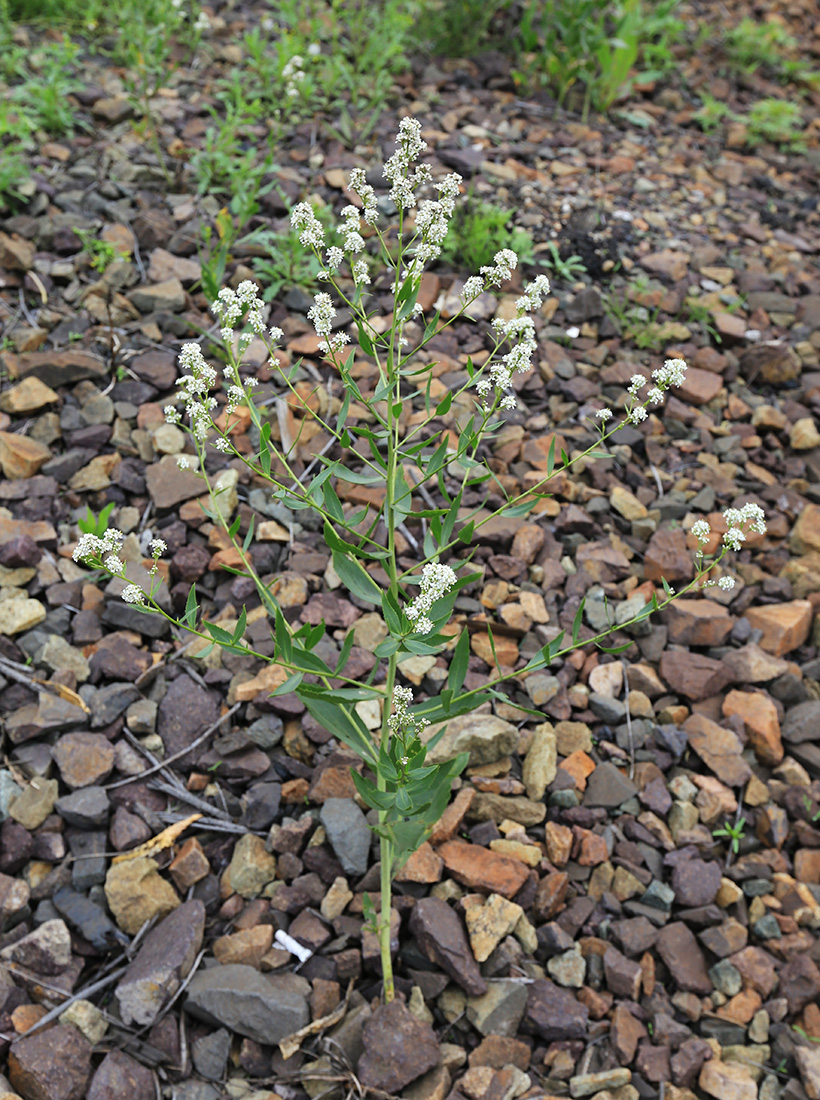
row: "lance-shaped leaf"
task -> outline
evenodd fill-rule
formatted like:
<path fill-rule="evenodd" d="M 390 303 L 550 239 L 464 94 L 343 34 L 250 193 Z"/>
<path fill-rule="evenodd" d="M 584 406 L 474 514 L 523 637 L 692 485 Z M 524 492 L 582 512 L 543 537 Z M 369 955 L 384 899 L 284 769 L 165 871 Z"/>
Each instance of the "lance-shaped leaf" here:
<path fill-rule="evenodd" d="M 367 602 L 378 605 L 382 598 L 382 590 L 370 576 L 360 563 L 337 550 L 332 550 L 333 567 L 340 579 L 350 592 Z"/>

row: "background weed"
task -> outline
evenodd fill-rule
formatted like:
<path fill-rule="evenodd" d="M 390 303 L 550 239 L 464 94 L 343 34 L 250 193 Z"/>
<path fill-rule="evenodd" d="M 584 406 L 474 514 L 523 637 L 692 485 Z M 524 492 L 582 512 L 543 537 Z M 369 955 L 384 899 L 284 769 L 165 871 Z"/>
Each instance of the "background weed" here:
<path fill-rule="evenodd" d="M 441 260 L 458 268 L 474 272 L 491 263 L 495 253 L 503 249 L 511 249 L 517 253 L 522 263 L 533 263 L 534 251 L 532 236 L 525 229 L 510 226 L 512 212 L 486 201 L 472 201 L 458 206 L 451 220 L 449 233 L 441 250 Z"/>

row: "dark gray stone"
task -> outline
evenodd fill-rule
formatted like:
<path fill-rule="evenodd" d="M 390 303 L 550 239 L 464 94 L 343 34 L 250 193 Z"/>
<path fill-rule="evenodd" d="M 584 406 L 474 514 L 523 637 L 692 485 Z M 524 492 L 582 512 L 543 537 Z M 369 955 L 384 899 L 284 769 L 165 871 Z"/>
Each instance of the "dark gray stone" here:
<path fill-rule="evenodd" d="M 549 1042 L 584 1038 L 586 1034 L 589 1014 L 587 1007 L 575 999 L 572 993 L 545 979 L 532 982 L 528 990 L 527 1018 L 540 1037 Z"/>
<path fill-rule="evenodd" d="M 475 996 L 485 993 L 487 988 L 471 950 L 462 922 L 454 910 L 441 898 L 427 897 L 419 900 L 411 911 L 410 930 L 418 945 L 430 961 L 437 965 L 469 994 Z"/>
<path fill-rule="evenodd" d="M 195 1041 L 192 1046 L 192 1059 L 196 1072 L 209 1081 L 220 1081 L 224 1078 L 231 1046 L 231 1034 L 227 1029 L 220 1029 L 202 1037 Z"/>
<path fill-rule="evenodd" d="M 605 762 L 598 765 L 589 777 L 583 800 L 583 805 L 589 807 L 600 807 L 608 809 L 615 809 L 630 798 L 637 794 L 637 786 L 613 764 Z"/>
<path fill-rule="evenodd" d="M 199 971 L 189 984 L 185 1004 L 188 1013 L 214 1026 L 222 1026 L 263 1044 L 272 1045 L 306 1025 L 310 1018 L 308 999 L 311 986 L 303 979 L 294 974 L 264 975 L 249 965 L 230 964 Z"/>
<path fill-rule="evenodd" d="M 110 802 L 105 790 L 98 786 L 89 786 L 78 790 L 57 800 L 55 809 L 68 825 L 84 829 L 104 826 L 107 822 L 110 810 Z"/>
<path fill-rule="evenodd" d="M 129 938 L 117 928 L 101 907 L 89 898 L 65 886 L 56 892 L 51 899 L 55 909 L 78 934 L 100 952 L 106 952 L 129 942 Z"/>

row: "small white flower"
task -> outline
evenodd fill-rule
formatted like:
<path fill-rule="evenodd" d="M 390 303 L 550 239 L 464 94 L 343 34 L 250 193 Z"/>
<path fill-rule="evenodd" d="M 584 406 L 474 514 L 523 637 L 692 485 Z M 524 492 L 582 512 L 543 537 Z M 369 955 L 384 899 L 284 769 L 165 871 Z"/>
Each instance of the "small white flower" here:
<path fill-rule="evenodd" d="M 654 404 L 658 405 L 663 404 L 665 397 L 663 391 L 658 388 L 653 388 L 648 391 L 647 399 Z"/>
<path fill-rule="evenodd" d="M 185 470 L 190 469 L 190 463 L 188 459 L 183 455 L 179 455 L 177 458 L 177 465 L 180 470 Z"/>
<path fill-rule="evenodd" d="M 628 393 L 634 396 L 636 396 L 646 383 L 644 376 L 635 374 L 631 378 Z"/>
<path fill-rule="evenodd" d="M 276 343 L 282 340 L 284 336 L 283 330 L 276 326 L 272 326 L 269 330 L 269 335 L 272 342 Z"/>
<path fill-rule="evenodd" d="M 426 634 L 432 632 L 433 624 L 427 614 L 434 603 L 445 595 L 456 582 L 456 574 L 450 567 L 434 562 L 424 566 L 422 570 L 421 585 L 419 593 L 405 611 L 408 618 L 415 623 L 416 633 Z"/>
<path fill-rule="evenodd" d="M 296 205 L 291 212 L 291 224 L 296 231 L 301 231 L 300 242 L 307 247 L 312 247 L 318 250 L 324 247 L 324 228 L 316 217 L 313 209 L 309 203 L 303 202 Z"/>
<path fill-rule="evenodd" d="M 514 395 L 508 394 L 503 397 L 499 406 L 502 409 L 511 410 L 516 408 L 516 399 Z"/>
<path fill-rule="evenodd" d="M 670 359 L 665 361 L 664 366 L 655 370 L 652 377 L 657 381 L 658 387 L 665 390 L 673 386 L 680 386 L 684 384 L 687 367 L 685 361 L 681 359 Z"/>
<path fill-rule="evenodd" d="M 596 412 L 596 417 L 603 421 L 607 421 L 612 418 L 613 412 L 608 408 L 602 408 Z"/>
<path fill-rule="evenodd" d="M 327 337 L 331 334 L 332 321 L 336 314 L 336 310 L 328 293 L 319 292 L 314 297 L 314 304 L 306 315 L 313 323 L 317 335 Z"/>
<path fill-rule="evenodd" d="M 216 450 L 224 453 L 230 450 L 230 443 L 222 436 L 218 436 L 213 440 L 213 445 Z"/>
<path fill-rule="evenodd" d="M 159 538 L 156 538 L 150 541 L 150 548 L 152 556 L 159 558 L 163 552 L 168 549 L 165 541 Z"/>
<path fill-rule="evenodd" d="M 122 593 L 122 598 L 124 602 L 131 604 L 143 604 L 145 600 L 145 595 L 142 589 L 138 585 L 132 584 L 125 587 Z"/>
<path fill-rule="evenodd" d="M 124 570 L 125 566 L 123 562 L 114 555 L 110 555 L 105 560 L 104 564 L 106 569 L 111 573 L 118 574 Z"/>
<path fill-rule="evenodd" d="M 647 418 L 647 410 L 642 406 L 637 406 L 626 414 L 626 420 L 631 423 L 636 425 L 643 421 Z"/>
<path fill-rule="evenodd" d="M 731 591 L 735 586 L 735 581 L 734 577 L 726 575 L 728 576 L 721 576 L 717 581 L 718 587 L 725 591 Z"/>
<path fill-rule="evenodd" d="M 701 519 L 694 522 L 689 530 L 698 540 L 702 545 L 709 541 L 711 530 L 708 522 Z"/>
<path fill-rule="evenodd" d="M 723 536 L 723 543 L 729 550 L 737 551 L 741 549 L 741 544 L 747 539 L 745 534 L 739 527 L 732 527 Z"/>

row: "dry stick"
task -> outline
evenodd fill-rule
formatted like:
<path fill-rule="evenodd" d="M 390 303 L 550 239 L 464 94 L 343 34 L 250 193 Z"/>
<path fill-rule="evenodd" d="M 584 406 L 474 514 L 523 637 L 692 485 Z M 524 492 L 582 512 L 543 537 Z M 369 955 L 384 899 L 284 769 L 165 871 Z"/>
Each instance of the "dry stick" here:
<path fill-rule="evenodd" d="M 630 780 L 634 779 L 635 759 L 635 753 L 633 729 L 629 697 L 628 670 L 626 660 L 622 657 L 621 659 L 624 678 L 625 704 L 626 709 L 627 731 L 630 761 L 629 776 Z"/>
<path fill-rule="evenodd" d="M 127 971 L 128 966 L 126 965 L 73 994 L 63 1003 L 52 1009 L 37 1021 L 23 1033 L 12 1040 L 12 1046 L 23 1037 L 27 1037 L 61 1015 L 70 1005 L 79 1000 L 86 999 L 95 993 L 112 984 Z"/>
<path fill-rule="evenodd" d="M 138 775 L 127 778 L 107 785 L 105 789 L 112 789 L 142 780 L 148 776 L 165 769 L 170 764 L 184 756 L 196 748 L 212 734 L 224 721 L 232 716 L 242 704 L 237 703 L 214 723 L 187 747 L 161 761 L 156 761 L 153 766 Z M 144 746 L 140 746 L 146 754 L 150 755 Z"/>

